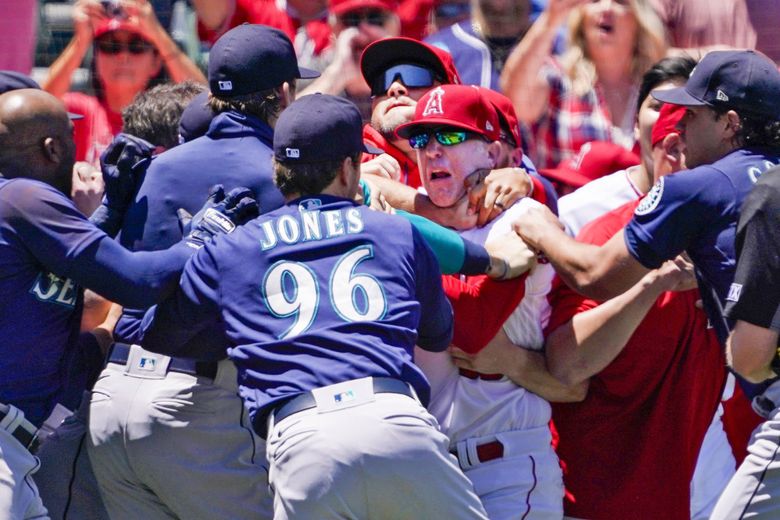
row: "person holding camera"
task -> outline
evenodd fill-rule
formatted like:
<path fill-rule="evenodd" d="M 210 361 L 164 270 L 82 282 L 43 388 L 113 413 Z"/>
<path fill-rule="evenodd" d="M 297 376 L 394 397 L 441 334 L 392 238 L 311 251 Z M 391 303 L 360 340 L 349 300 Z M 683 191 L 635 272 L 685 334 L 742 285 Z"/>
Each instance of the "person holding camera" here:
<path fill-rule="evenodd" d="M 76 124 L 75 135 L 77 146 L 76 159 L 96 164 L 101 153 L 121 129 L 122 123 L 121 112 L 139 92 L 144 91 L 159 79 L 163 64 L 173 82 L 191 80 L 205 84 L 205 77 L 195 64 L 182 52 L 159 22 L 148 0 L 78 0 L 73 7 L 74 37 L 49 69 L 49 75 L 43 85 L 44 90 L 62 99 L 70 112 L 84 115 L 84 120 Z M 73 72 L 78 68 L 90 47 L 93 51 L 90 67 L 93 95 L 69 91 Z"/>

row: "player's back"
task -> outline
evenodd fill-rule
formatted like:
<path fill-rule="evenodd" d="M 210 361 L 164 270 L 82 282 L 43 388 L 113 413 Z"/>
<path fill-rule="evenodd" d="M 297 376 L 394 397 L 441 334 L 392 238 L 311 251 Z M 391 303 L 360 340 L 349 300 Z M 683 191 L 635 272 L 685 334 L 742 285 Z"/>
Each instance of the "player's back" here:
<path fill-rule="evenodd" d="M 182 208 L 193 214 L 199 210 L 206 199 L 210 187 L 221 183 L 227 191 L 238 186 L 248 187 L 254 192 L 262 213 L 281 207 L 283 199 L 273 180 L 271 156 L 272 128 L 257 118 L 233 112 L 216 115 L 206 135 L 167 151 L 152 160 L 133 203 L 126 214 L 119 238 L 122 245 L 133 250 L 157 250 L 169 247 L 182 239 L 176 211 Z"/>
<path fill-rule="evenodd" d="M 429 385 L 412 361 L 411 351 L 416 342 L 445 348 L 450 340 L 451 310 L 441 289 L 439 269 L 432 253 L 408 221 L 361 207 L 349 200 L 322 195 L 305 198 L 256 219 L 205 251 L 214 256 L 203 260 L 209 265 L 192 266 L 202 279 L 217 279 L 220 294 L 231 295 L 219 301 L 226 334 L 233 347 L 229 354 L 250 380 L 245 385 L 271 396 L 299 392 L 369 375 L 394 377 L 411 383 L 425 401 Z M 257 395 L 259 407 L 269 396 Z"/>

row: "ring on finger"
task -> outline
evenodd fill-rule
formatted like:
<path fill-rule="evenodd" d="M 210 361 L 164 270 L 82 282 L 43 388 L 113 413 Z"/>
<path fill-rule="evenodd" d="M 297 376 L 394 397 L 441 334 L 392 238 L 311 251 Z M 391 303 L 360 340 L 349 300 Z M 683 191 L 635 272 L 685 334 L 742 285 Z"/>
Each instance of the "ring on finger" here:
<path fill-rule="evenodd" d="M 505 209 L 505 208 L 504 204 L 497 199 L 498 200 L 494 201 L 494 206 L 501 208 L 501 209 Z"/>

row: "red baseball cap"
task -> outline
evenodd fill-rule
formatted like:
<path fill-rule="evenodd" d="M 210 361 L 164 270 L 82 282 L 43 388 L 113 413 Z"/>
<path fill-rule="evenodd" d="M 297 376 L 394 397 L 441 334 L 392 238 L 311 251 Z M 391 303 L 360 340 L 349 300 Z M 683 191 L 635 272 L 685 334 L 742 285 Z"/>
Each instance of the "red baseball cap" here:
<path fill-rule="evenodd" d="M 448 85 L 444 84 L 433 88 L 420 98 L 415 109 L 414 119 L 410 122 L 399 126 L 396 130 L 396 135 L 400 138 L 408 138 L 422 127 L 431 126 L 450 126 L 463 129 L 480 134 L 493 141 L 499 139 L 500 130 L 498 116 L 494 107 L 481 91 L 479 87 L 468 85 Z"/>
<path fill-rule="evenodd" d="M 652 128 L 651 139 L 651 143 L 653 147 L 671 133 L 682 133 L 677 127 L 686 111 L 686 107 L 681 105 L 677 105 L 669 103 L 664 103 L 661 108 L 658 119 Z"/>
<path fill-rule="evenodd" d="M 510 99 L 506 96 L 494 90 L 487 88 L 482 88 L 483 93 L 494 106 L 499 116 L 504 122 L 511 133 L 511 138 L 514 140 L 515 146 L 520 147 L 522 143 L 520 132 L 519 123 L 514 107 Z"/>
<path fill-rule="evenodd" d="M 606 175 L 622 170 L 640 163 L 639 155 L 614 143 L 598 141 L 594 141 L 585 144 L 581 147 L 578 154 L 563 161 L 555 169 L 539 169 L 542 175 L 552 180 L 558 181 L 577 188 Z"/>
<path fill-rule="evenodd" d="M 94 37 L 98 38 L 107 33 L 122 30 L 143 36 L 143 34 L 140 30 L 137 24 L 132 24 L 123 19 L 114 17 L 103 20 L 94 30 Z"/>
<path fill-rule="evenodd" d="M 398 7 L 398 0 L 329 0 L 329 11 L 335 15 L 339 16 L 351 11 L 361 9 L 374 8 L 386 11 L 395 12 Z"/>
<path fill-rule="evenodd" d="M 364 49 L 360 59 L 360 66 L 362 74 L 367 83 L 371 86 L 375 77 L 395 65 L 408 63 L 419 65 L 434 72 L 436 77 L 443 83 L 454 84 L 460 84 L 461 80 L 450 53 L 438 47 L 408 37 L 392 37 L 374 41 Z"/>

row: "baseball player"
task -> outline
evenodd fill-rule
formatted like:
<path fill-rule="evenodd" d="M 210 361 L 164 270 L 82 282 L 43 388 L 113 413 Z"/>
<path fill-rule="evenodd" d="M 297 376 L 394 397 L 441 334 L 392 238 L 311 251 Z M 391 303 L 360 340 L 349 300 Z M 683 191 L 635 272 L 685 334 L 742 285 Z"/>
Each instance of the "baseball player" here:
<path fill-rule="evenodd" d="M 415 359 L 432 383 L 432 399 L 430 409 L 450 438 L 450 448 L 457 456 L 462 469 L 472 482 L 491 518 L 562 518 L 563 487 L 558 460 L 550 444 L 550 405 L 544 398 L 502 376 L 493 376 L 459 371 L 447 353 L 438 354 L 419 352 Z M 478 168 L 493 168 L 500 152 L 498 116 L 493 106 L 476 86 L 442 85 L 431 90 L 422 97 L 416 108 L 414 120 L 396 130 L 400 138 L 405 136 L 416 150 L 424 188 L 434 204 L 443 207 L 452 206 L 463 194 L 463 178 Z M 554 273 L 549 265 L 539 263 L 526 277 L 520 291 L 523 300 L 511 310 L 503 328 L 513 343 L 532 350 L 540 350 L 543 342 L 542 330 L 550 314 L 546 299 Z M 462 232 L 463 236 L 477 242 L 511 227 L 510 221 L 540 203 L 523 198 L 490 226 Z M 546 373 L 547 392 L 563 394 L 562 386 Z"/>
<path fill-rule="evenodd" d="M 408 222 L 357 205 L 351 200 L 358 186 L 360 156 L 363 150 L 360 113 L 349 101 L 325 94 L 301 97 L 280 115 L 274 133 L 275 181 L 288 201 L 284 207 L 259 217 L 245 233 L 206 251 L 190 264 L 177 293 L 145 318 L 144 347 L 160 353 L 218 359 L 227 353 L 238 367 L 241 393 L 257 433 L 268 439 L 267 452 L 276 518 L 485 518 L 484 509 L 448 451 L 448 441 L 424 407 L 431 391 L 424 376 L 412 362 L 413 344 L 432 350 L 445 350 L 451 337 L 451 309 L 441 289 L 435 257 Z"/>
<path fill-rule="evenodd" d="M 237 394 L 235 366 L 229 361 L 170 358 L 144 351 L 135 341 L 144 309 L 126 311 L 114 332 L 117 342 L 109 353 L 107 365 L 94 389 L 90 409 L 88 452 L 110 516 L 120 518 L 258 518 L 271 517 L 271 506 L 262 443 L 254 435 Z M 210 106 L 216 113 L 205 136 L 190 141 L 153 158 L 146 168 L 144 179 L 126 210 L 118 241 L 133 250 L 159 250 L 180 237 L 178 209 L 194 213 L 198 194 L 217 181 L 229 187 L 246 184 L 256 195 L 263 212 L 281 206 L 283 197 L 273 182 L 270 160 L 274 121 L 283 108 L 293 99 L 295 78 L 317 76 L 315 72 L 299 68 L 291 42 L 281 31 L 258 25 L 242 25 L 225 33 L 211 49 L 209 65 Z"/>
<path fill-rule="evenodd" d="M 66 363 L 79 331 L 82 301 L 81 287 L 86 286 L 124 305 L 150 306 L 175 284 L 183 265 L 197 246 L 218 230 L 221 219 L 203 221 L 208 227 L 197 226 L 188 240 L 161 252 L 130 254 L 89 223 L 68 198 L 75 153 L 71 123 L 62 103 L 41 90 L 22 89 L 0 96 L 0 255 L 0 291 L 5 297 L 0 300 L 0 331 L 5 339 L 5 353 L 0 368 L 0 515 L 6 518 L 39 518 L 47 515 L 31 476 L 39 465 L 32 453 L 37 443 L 37 430 L 59 400 L 63 391 Z"/>

